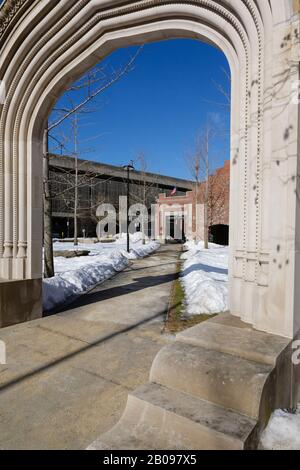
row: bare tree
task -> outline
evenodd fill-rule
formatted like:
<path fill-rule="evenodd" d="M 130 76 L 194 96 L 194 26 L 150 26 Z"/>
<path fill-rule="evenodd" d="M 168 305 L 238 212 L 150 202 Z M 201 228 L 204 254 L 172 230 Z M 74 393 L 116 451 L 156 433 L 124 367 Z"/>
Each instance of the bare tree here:
<path fill-rule="evenodd" d="M 213 82 L 218 92 L 225 98 L 225 102 L 221 104 L 221 103 L 218 104 L 227 107 L 229 112 L 231 100 L 230 90 L 231 82 L 231 77 L 229 72 L 228 72 L 222 67 L 221 69 L 225 76 L 226 80 L 226 86 L 224 86 L 220 83 L 217 82 L 216 83 L 214 79 Z"/>
<path fill-rule="evenodd" d="M 211 128 L 207 125 L 204 131 L 203 135 L 202 158 L 204 166 L 205 175 L 205 179 L 204 204 L 204 248 L 208 250 L 208 240 L 209 228 L 208 217 L 209 211 L 208 213 L 209 191 L 209 170 L 210 172 L 209 151 Z"/>
<path fill-rule="evenodd" d="M 208 221 L 209 227 L 219 224 L 228 224 L 229 198 L 229 180 L 228 173 L 223 171 L 218 170 L 214 174 L 209 175 L 209 183 L 208 206 Z"/>
<path fill-rule="evenodd" d="M 44 133 L 43 178 L 44 176 L 44 206 L 48 210 L 44 210 L 44 277 L 54 277 L 54 271 L 52 234 L 52 200 L 50 192 L 49 179 L 49 158 L 48 145 L 49 133 L 56 129 L 69 118 L 83 109 L 87 107 L 89 103 L 112 86 L 133 69 L 134 64 L 143 47 L 142 45 L 125 66 L 116 71 L 107 74 L 104 68 L 95 68 L 84 75 L 79 82 L 66 91 L 70 93 L 74 91 L 76 95 L 79 90 L 86 90 L 86 96 L 74 105 L 73 96 L 68 98 L 70 103 L 70 107 L 58 110 L 58 116 L 53 122 L 49 123 Z M 77 226 L 77 214 L 74 209 L 75 224 L 74 227 Z M 77 197 L 75 207 L 78 206 L 78 192 Z M 78 187 L 75 180 L 75 188 Z"/>
<path fill-rule="evenodd" d="M 144 152 L 140 152 L 135 160 L 139 167 L 140 178 L 141 182 L 139 187 L 134 191 L 133 190 L 131 195 L 132 199 L 146 207 L 148 212 L 149 212 L 152 203 L 157 193 L 158 182 L 154 176 L 150 179 L 147 170 L 147 163 Z M 141 216 L 142 236 L 142 241 L 144 245 L 146 240 L 145 233 L 145 215 L 142 210 Z"/>
<path fill-rule="evenodd" d="M 78 206 L 78 121 L 77 112 L 75 112 L 74 115 L 73 123 L 74 137 L 74 148 L 75 170 L 75 178 L 74 199 L 74 246 L 78 246 L 78 222 L 77 218 Z"/>
<path fill-rule="evenodd" d="M 202 131 L 199 132 L 196 139 L 194 152 L 186 157 L 186 162 L 192 176 L 195 181 L 195 200 L 196 204 L 201 201 L 204 206 L 204 246 L 206 250 L 208 247 L 209 223 L 209 195 L 210 173 L 210 141 L 212 137 L 212 129 L 210 124 L 206 124 Z"/>
<path fill-rule="evenodd" d="M 50 183 L 52 200 L 56 210 L 60 212 L 72 212 L 74 221 L 74 212 L 76 208 L 77 221 L 82 220 L 86 220 L 88 224 L 92 223 L 93 225 L 97 224 L 96 210 L 99 204 L 106 202 L 105 189 L 102 187 L 114 179 L 113 171 L 110 173 L 107 169 L 104 174 L 89 160 L 82 159 L 81 154 L 85 152 L 80 150 L 77 145 L 76 153 L 73 148 L 69 153 L 73 156 L 73 163 L 70 168 L 59 165 L 57 169 L 55 168 L 59 159 L 58 155 L 50 154 Z M 79 237 L 79 225 L 76 232 Z M 118 201 L 116 197 L 115 204 L 117 206 Z M 72 139 L 76 138 L 73 134 Z"/>
<path fill-rule="evenodd" d="M 48 133 L 47 128 L 44 130 L 43 141 L 43 210 L 44 242 L 44 277 L 48 278 L 54 276 L 53 244 L 52 241 L 52 203 L 49 180 L 49 163 L 48 140 Z"/>

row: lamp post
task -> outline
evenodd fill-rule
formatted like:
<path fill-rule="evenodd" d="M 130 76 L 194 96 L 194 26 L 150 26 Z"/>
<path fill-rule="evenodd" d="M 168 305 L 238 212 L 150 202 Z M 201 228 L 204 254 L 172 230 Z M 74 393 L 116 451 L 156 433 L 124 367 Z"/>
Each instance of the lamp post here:
<path fill-rule="evenodd" d="M 130 223 L 129 218 L 130 198 L 130 193 L 129 178 L 130 170 L 134 170 L 134 168 L 133 161 L 131 160 L 128 165 L 123 166 L 124 169 L 127 170 L 127 251 L 129 254 L 130 250 L 130 245 L 129 226 Z"/>

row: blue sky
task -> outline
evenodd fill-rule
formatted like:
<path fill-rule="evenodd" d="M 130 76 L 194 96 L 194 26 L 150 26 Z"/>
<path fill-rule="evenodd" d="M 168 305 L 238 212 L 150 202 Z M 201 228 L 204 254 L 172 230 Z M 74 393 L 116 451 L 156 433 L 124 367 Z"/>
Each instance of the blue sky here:
<path fill-rule="evenodd" d="M 144 153 L 147 163 L 147 170 L 176 177 L 191 178 L 184 156 L 192 152 L 197 133 L 201 130 L 208 120 L 216 130 L 211 149 L 211 166 L 215 168 L 222 165 L 225 159 L 229 159 L 229 108 L 224 97 L 218 89 L 218 84 L 229 91 L 229 66 L 223 53 L 214 47 L 195 40 L 179 39 L 146 44 L 135 62 L 134 69 L 100 96 L 90 107 L 94 112 L 80 115 L 78 122 L 79 150 L 81 158 L 119 165 L 125 164 L 130 160 L 135 159 L 140 152 Z M 117 50 L 102 62 L 107 73 L 126 64 L 138 48 L 132 47 Z M 73 140 L 70 122 L 66 122 L 52 134 L 61 141 L 62 135 L 69 139 L 65 146 L 69 153 L 73 151 Z M 68 95 L 63 95 L 57 104 L 57 108 L 69 106 Z M 76 102 L 82 98 L 83 91 L 72 93 L 72 99 Z M 50 139 L 50 150 L 55 150 L 56 143 Z M 56 116 L 50 115 L 50 123 Z"/>

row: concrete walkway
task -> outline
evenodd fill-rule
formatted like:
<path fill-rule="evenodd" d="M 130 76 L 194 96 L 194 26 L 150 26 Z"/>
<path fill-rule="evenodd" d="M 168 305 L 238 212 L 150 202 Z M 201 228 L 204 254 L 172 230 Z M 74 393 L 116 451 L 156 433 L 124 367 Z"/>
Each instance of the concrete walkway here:
<path fill-rule="evenodd" d="M 119 419 L 124 410 L 128 394 L 138 386 L 148 381 L 150 368 L 156 354 L 168 341 L 166 337 L 161 335 L 162 323 L 165 315 L 180 246 L 164 246 L 151 257 L 133 262 L 132 266 L 84 296 L 65 311 L 49 317 L 0 330 L 0 339 L 5 341 L 7 350 L 7 365 L 0 367 L 0 449 L 84 449 L 101 434 L 111 428 Z"/>

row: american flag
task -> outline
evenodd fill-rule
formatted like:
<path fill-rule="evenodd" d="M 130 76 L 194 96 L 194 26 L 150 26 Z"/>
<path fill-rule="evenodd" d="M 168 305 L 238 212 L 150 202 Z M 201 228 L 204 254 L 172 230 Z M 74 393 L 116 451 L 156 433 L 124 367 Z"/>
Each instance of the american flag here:
<path fill-rule="evenodd" d="M 174 187 L 170 194 L 170 196 L 174 196 L 176 194 L 177 190 L 177 189 L 178 188 Z"/>

